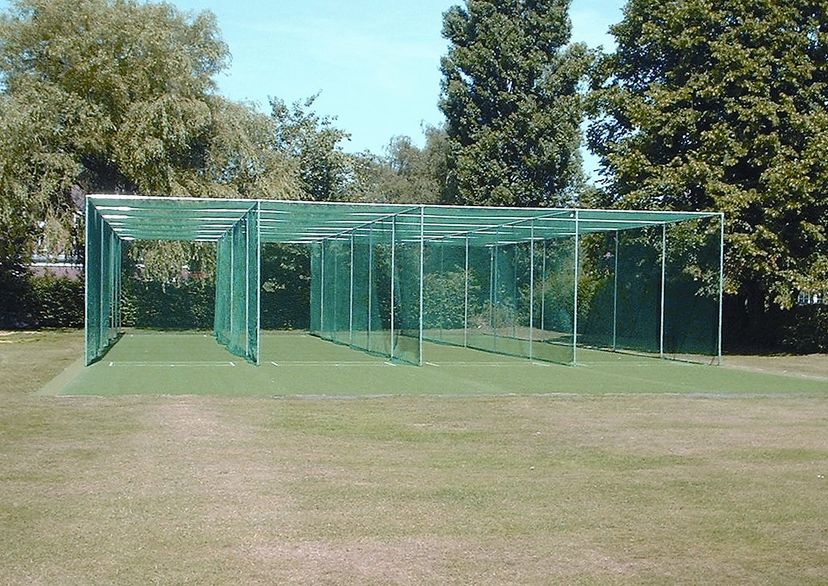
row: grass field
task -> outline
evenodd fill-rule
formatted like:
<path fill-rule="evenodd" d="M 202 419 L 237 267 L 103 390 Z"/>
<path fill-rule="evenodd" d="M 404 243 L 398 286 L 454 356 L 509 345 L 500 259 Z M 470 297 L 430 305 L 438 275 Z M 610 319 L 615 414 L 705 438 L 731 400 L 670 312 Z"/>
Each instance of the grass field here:
<path fill-rule="evenodd" d="M 116 347 L 97 368 L 127 373 L 100 396 L 45 396 L 36 391 L 81 355 L 83 337 L 77 332 L 0 335 L 0 584 L 283 583 L 755 583 L 821 584 L 828 573 L 828 377 L 823 377 L 824 356 L 815 357 L 807 378 L 675 364 L 719 373 L 720 380 L 701 378 L 702 370 L 652 372 L 634 361 L 628 367 L 637 372 L 612 379 L 599 363 L 586 367 L 583 391 L 557 367 L 516 365 L 487 354 L 482 379 L 489 387 L 535 371 L 548 388 L 526 383 L 521 394 L 462 393 L 468 364 L 446 379 L 456 382 L 437 396 L 422 394 L 354 398 L 353 386 L 347 397 L 268 396 L 261 394 L 159 396 L 151 384 L 185 368 L 170 360 L 138 359 L 135 347 L 119 360 Z M 324 389 L 332 372 L 357 370 L 379 388 L 411 367 L 345 365 L 317 372 L 313 388 Z M 269 373 L 312 372 L 313 360 L 296 359 L 294 364 L 258 368 Z M 146 394 L 115 396 L 131 383 Z M 571 385 L 566 394 L 553 394 L 558 382 Z M 143 366 L 108 366 L 128 359 Z M 366 357 L 335 346 L 359 362 Z M 602 390 L 591 386 L 609 380 L 615 384 Z M 441 373 L 442 364 L 421 372 Z"/>

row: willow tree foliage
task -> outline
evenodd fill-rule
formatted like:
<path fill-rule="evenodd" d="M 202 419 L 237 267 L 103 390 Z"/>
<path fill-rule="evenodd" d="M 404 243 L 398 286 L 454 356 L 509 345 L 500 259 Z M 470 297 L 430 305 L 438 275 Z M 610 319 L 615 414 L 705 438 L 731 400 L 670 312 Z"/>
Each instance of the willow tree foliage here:
<path fill-rule="evenodd" d="M 828 69 L 828 2 L 821 0 L 629 0 L 622 21 L 610 29 L 617 41 L 617 50 L 603 60 L 596 83 L 596 120 L 589 132 L 590 147 L 601 156 L 607 180 L 604 205 L 691 210 L 720 210 L 727 214 L 727 268 L 731 290 L 754 302 L 790 306 L 798 289 L 824 290 L 828 285 Z"/>
<path fill-rule="evenodd" d="M 571 26 L 568 14 L 569 0 L 467 0 L 466 5 L 452 7 L 444 15 L 442 35 L 450 41 L 449 53 L 441 60 L 443 74 L 441 108 L 447 119 L 447 129 L 451 151 L 451 179 L 447 200 L 460 203 L 528 206 L 556 204 L 572 200 L 581 177 L 581 160 L 578 152 L 582 109 L 578 87 L 589 61 L 589 54 L 583 44 L 569 45 Z"/>
<path fill-rule="evenodd" d="M 271 192 L 294 193 L 299 189 L 295 165 L 277 149 L 273 118 L 242 104 L 231 103 L 217 95 L 213 77 L 227 66 L 229 55 L 211 12 L 184 13 L 169 4 L 121 0 L 15 0 L 0 18 L 0 228 L 0 258 L 20 257 L 35 247 L 57 250 L 78 245 L 82 194 L 96 191 L 177 195 L 248 195 L 260 197 Z"/>

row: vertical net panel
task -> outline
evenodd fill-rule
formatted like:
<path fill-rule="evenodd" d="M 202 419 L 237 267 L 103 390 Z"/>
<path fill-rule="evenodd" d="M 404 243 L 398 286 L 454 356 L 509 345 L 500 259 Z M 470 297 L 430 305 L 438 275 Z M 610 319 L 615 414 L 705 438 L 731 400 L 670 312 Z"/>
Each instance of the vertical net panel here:
<path fill-rule="evenodd" d="M 566 234 L 560 235 L 554 232 L 551 225 L 545 227 L 542 221 L 535 231 L 546 240 L 536 243 L 534 261 L 535 265 L 534 272 L 535 279 L 534 294 L 536 332 L 533 338 L 532 356 L 536 359 L 565 364 L 571 363 L 573 359 L 572 339 L 574 331 L 573 315 L 575 278 L 574 261 L 576 241 L 574 235 Z"/>
<path fill-rule="evenodd" d="M 350 308 L 351 294 L 350 277 L 351 273 L 350 266 L 350 236 L 340 236 L 328 240 L 328 258 L 330 270 L 328 274 L 328 284 L 330 284 L 330 304 L 329 311 L 331 323 L 329 328 L 331 341 L 342 344 L 350 344 Z"/>
<path fill-rule="evenodd" d="M 335 296 L 333 273 L 334 275 L 334 260 L 329 239 L 325 239 L 321 243 L 321 292 L 320 315 L 320 337 L 329 341 L 333 339 L 333 304 Z"/>
<path fill-rule="evenodd" d="M 718 299 L 719 277 L 719 217 L 692 220 L 669 226 L 667 230 L 667 249 L 665 281 L 664 352 L 666 357 L 676 359 L 710 363 L 718 356 Z"/>
<path fill-rule="evenodd" d="M 100 233 L 99 225 L 101 221 L 92 203 L 87 199 L 86 206 L 85 247 L 85 266 L 86 326 L 86 365 L 90 364 L 99 356 L 100 348 L 100 329 L 99 318 L 101 268 L 98 261 L 101 252 Z"/>
<path fill-rule="evenodd" d="M 247 345 L 245 357 L 254 364 L 259 362 L 260 298 L 260 246 L 258 224 L 258 208 L 254 207 L 245 214 L 246 239 L 245 244 L 246 264 L 246 313 L 245 334 Z"/>
<path fill-rule="evenodd" d="M 661 227 L 646 227 L 620 231 L 619 235 L 617 281 L 616 350 L 658 355 L 659 351 L 661 301 Z"/>
<path fill-rule="evenodd" d="M 424 255 L 424 317 L 424 338 L 435 342 L 463 346 L 466 341 L 465 331 L 466 321 L 466 295 L 465 238 L 437 240 L 426 244 Z"/>
<path fill-rule="evenodd" d="M 423 264 L 424 290 L 423 317 L 423 333 L 426 340 L 438 342 L 443 342 L 441 312 L 441 298 L 442 288 L 441 259 L 443 251 L 443 240 L 434 240 L 424 244 Z"/>
<path fill-rule="evenodd" d="M 494 349 L 499 353 L 518 356 L 529 356 L 529 350 L 525 335 L 521 336 L 518 331 L 522 324 L 519 318 L 519 281 L 523 280 L 520 275 L 520 234 L 517 226 L 505 226 L 498 229 L 498 244 L 495 249 L 494 301 L 493 315 L 495 340 Z"/>
<path fill-rule="evenodd" d="M 352 266 L 353 282 L 353 292 L 351 318 L 351 327 L 352 331 L 351 342 L 352 347 L 363 350 L 369 350 L 370 313 L 372 309 L 370 304 L 371 296 L 371 281 L 372 277 L 371 270 L 372 259 L 371 244 L 371 226 L 353 231 L 353 262 Z"/>
<path fill-rule="evenodd" d="M 393 360 L 416 365 L 421 364 L 420 341 L 420 281 L 421 239 L 420 235 L 421 213 L 413 210 L 394 216 L 394 269 L 393 273 L 394 301 L 392 308 L 394 315 Z"/>
<path fill-rule="evenodd" d="M 224 235 L 218 241 L 216 253 L 216 302 L 214 324 L 214 331 L 217 339 L 229 352 L 252 362 L 258 362 L 259 298 L 259 240 L 256 209 L 251 209 Z"/>
<path fill-rule="evenodd" d="M 101 357 L 117 336 L 116 317 L 116 283 L 120 261 L 118 257 L 121 251 L 119 239 L 91 202 L 87 201 L 85 234 L 86 238 L 85 286 L 86 292 L 86 344 L 85 361 L 87 365 Z"/>
<path fill-rule="evenodd" d="M 321 306 L 322 284 L 321 264 L 322 262 L 322 243 L 315 242 L 310 245 L 310 297 L 309 310 L 310 314 L 309 325 L 310 332 L 315 335 L 321 335 Z"/>
<path fill-rule="evenodd" d="M 371 223 L 371 248 L 369 255 L 371 263 L 370 268 L 370 287 L 369 340 L 368 349 L 371 353 L 391 357 L 391 274 L 393 218 L 385 218 Z"/>
<path fill-rule="evenodd" d="M 123 242 L 113 233 L 115 246 L 114 259 L 114 281 L 112 326 L 117 336 L 120 331 L 121 323 L 122 295 L 122 270 Z"/>
<path fill-rule="evenodd" d="M 614 341 L 617 324 L 616 317 L 616 302 L 617 296 L 616 283 L 616 230 L 586 235 L 581 238 L 581 262 L 578 303 L 578 345 L 586 350 L 613 350 L 615 346 Z M 587 351 L 585 360 L 601 358 Z"/>
<path fill-rule="evenodd" d="M 101 355 L 115 337 L 111 322 L 113 299 L 114 273 L 114 253 L 115 246 L 114 241 L 116 237 L 106 222 L 101 221 L 101 236 L 102 252 L 100 261 L 101 265 L 100 314 L 100 323 Z"/>
<path fill-rule="evenodd" d="M 246 353 L 247 290 L 246 292 L 247 280 L 246 273 L 248 269 L 246 249 L 246 224 L 240 220 L 233 228 L 231 232 L 232 251 L 231 258 L 231 290 L 232 294 L 230 308 L 231 317 L 230 322 L 231 326 L 229 340 L 227 345 L 228 349 L 232 354 L 243 357 Z"/>
<path fill-rule="evenodd" d="M 470 238 L 468 249 L 468 275 L 467 334 L 466 339 L 468 347 L 489 351 L 494 351 L 494 298 L 493 292 L 494 270 L 494 246 L 487 243 L 486 239 L 478 238 Z"/>
<path fill-rule="evenodd" d="M 230 320 L 231 286 L 230 276 L 231 270 L 231 248 L 232 244 L 230 234 L 226 232 L 218 241 L 216 247 L 215 305 L 214 318 L 214 335 L 219 343 L 226 346 L 230 339 Z"/>

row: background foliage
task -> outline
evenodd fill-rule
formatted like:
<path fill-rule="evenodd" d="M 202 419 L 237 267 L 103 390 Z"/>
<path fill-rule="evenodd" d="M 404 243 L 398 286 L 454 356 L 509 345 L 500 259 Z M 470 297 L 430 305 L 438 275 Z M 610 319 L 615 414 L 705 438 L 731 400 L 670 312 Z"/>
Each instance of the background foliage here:
<path fill-rule="evenodd" d="M 727 216 L 727 258 L 728 292 L 739 296 L 758 321 L 769 304 L 790 308 L 800 289 L 823 290 L 828 283 L 828 172 L 824 154 L 828 145 L 828 3 L 795 1 L 687 0 L 677 1 L 629 0 L 622 21 L 610 29 L 617 41 L 617 51 L 604 57 L 596 72 L 593 97 L 596 119 L 589 132 L 590 147 L 601 155 L 606 175 L 605 190 L 596 197 L 595 205 L 624 207 L 724 211 Z"/>
<path fill-rule="evenodd" d="M 546 206 L 572 202 L 582 181 L 581 160 L 579 152 L 582 105 L 578 88 L 589 63 L 589 53 L 583 44 L 569 45 L 571 26 L 568 14 L 569 0 L 468 0 L 464 6 L 454 6 L 444 14 L 443 35 L 451 45 L 441 64 L 443 75 L 441 108 L 446 117 L 450 151 L 450 173 L 446 193 L 447 200 L 455 203 L 521 206 Z"/>

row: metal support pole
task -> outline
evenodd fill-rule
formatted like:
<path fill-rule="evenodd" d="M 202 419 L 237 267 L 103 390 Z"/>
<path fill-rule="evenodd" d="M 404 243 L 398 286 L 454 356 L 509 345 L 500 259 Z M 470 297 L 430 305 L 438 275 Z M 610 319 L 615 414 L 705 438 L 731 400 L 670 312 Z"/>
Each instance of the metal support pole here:
<path fill-rule="evenodd" d="M 574 283 L 573 324 L 572 361 L 573 365 L 577 365 L 577 346 L 578 324 L 578 300 L 580 272 L 579 261 L 580 234 L 579 217 L 579 213 L 576 209 L 575 214 L 575 240 L 574 263 Z"/>
<path fill-rule="evenodd" d="M 338 241 L 332 238 L 331 243 L 332 248 L 331 253 L 333 271 L 332 286 L 333 296 L 329 307 L 332 312 L 331 340 L 337 342 L 339 337 L 339 332 L 341 325 L 338 320 L 339 282 L 338 278 L 339 262 L 340 260 L 338 252 Z"/>
<path fill-rule="evenodd" d="M 615 229 L 615 243 L 614 266 L 614 277 L 613 300 L 613 328 L 612 349 L 614 352 L 617 348 L 617 304 L 618 282 L 618 266 L 619 244 L 619 231 Z"/>
<path fill-rule="evenodd" d="M 368 295 L 367 306 L 367 325 L 366 342 L 367 350 L 371 351 L 372 308 L 373 310 L 373 305 L 372 300 L 374 288 L 373 279 L 373 225 L 369 226 L 368 247 L 368 276 L 367 291 Z"/>
<path fill-rule="evenodd" d="M 353 347 L 353 310 L 354 288 L 354 235 L 352 231 L 350 235 L 350 272 L 349 279 L 350 277 L 349 294 L 349 346 Z"/>
<path fill-rule="evenodd" d="M 423 363 L 424 309 L 424 217 L 425 213 L 424 206 L 420 206 L 420 235 L 419 276 L 419 353 L 418 362 L 421 367 Z"/>
<path fill-rule="evenodd" d="M 116 325 L 116 330 L 120 332 L 122 319 L 121 315 L 122 297 L 122 242 L 119 237 L 117 240 L 117 251 L 116 260 L 117 270 L 116 274 L 117 292 L 117 302 Z"/>
<path fill-rule="evenodd" d="M 390 280 L 390 358 L 392 362 L 394 359 L 394 355 L 395 345 L 394 341 L 395 319 L 395 297 L 394 293 L 395 265 L 395 241 L 396 235 L 395 230 L 396 220 L 396 216 L 391 216 L 391 257 Z"/>
<path fill-rule="evenodd" d="M 260 202 L 257 202 L 255 208 L 256 234 L 256 257 L 257 271 L 256 269 L 257 279 L 256 285 L 258 293 L 257 295 L 256 320 L 256 365 L 260 364 L 261 360 L 261 285 L 262 281 L 261 276 L 261 258 L 262 254 L 261 231 L 261 223 Z"/>
<path fill-rule="evenodd" d="M 100 253 L 99 257 L 100 269 L 99 294 L 99 305 L 98 309 L 99 321 L 99 347 L 103 341 L 108 342 L 108 332 L 105 331 L 107 321 L 104 320 L 104 283 L 105 279 L 104 275 L 105 259 L 104 257 L 107 246 L 104 239 L 104 222 L 101 218 L 100 225 Z"/>
<path fill-rule="evenodd" d="M 85 234 L 84 251 L 84 331 L 85 353 L 85 365 L 87 366 L 91 363 L 90 352 L 90 336 L 89 319 L 90 315 L 89 308 L 89 292 L 91 288 L 90 269 L 90 251 L 91 235 L 92 231 L 90 221 L 91 216 L 90 212 L 91 204 L 87 198 L 84 208 L 84 230 Z"/>
<path fill-rule="evenodd" d="M 249 214 L 245 214 L 242 226 L 245 229 L 244 234 L 244 265 L 245 263 L 244 276 L 245 293 L 244 297 L 245 317 L 244 322 L 245 338 L 245 356 L 250 358 L 250 339 L 248 326 L 250 310 L 249 303 L 250 272 L 249 261 L 250 235 Z"/>
<path fill-rule="evenodd" d="M 495 307 L 498 303 L 497 288 L 498 284 L 497 279 L 498 272 L 497 267 L 499 248 L 497 244 L 493 247 L 492 262 L 492 309 L 491 318 L 492 322 L 491 324 L 493 335 L 493 348 L 496 352 L 498 334 L 496 320 Z"/>
<path fill-rule="evenodd" d="M 659 347 L 659 354 L 661 358 L 664 358 L 664 341 L 665 319 L 665 285 L 666 263 L 666 224 L 662 224 L 662 247 L 661 270 L 661 288 L 660 311 Z"/>
<path fill-rule="evenodd" d="M 465 272 L 464 287 L 464 347 L 468 347 L 468 320 L 469 298 L 469 238 L 467 234 L 465 241 L 465 267 L 464 274 Z"/>
<path fill-rule="evenodd" d="M 512 327 L 512 338 L 517 339 L 517 331 L 516 329 L 518 317 L 518 255 L 519 251 L 518 244 L 516 243 L 511 245 L 513 252 L 512 266 L 513 274 L 512 306 L 512 313 L 511 317 Z"/>
<path fill-rule="evenodd" d="M 717 365 L 721 365 L 722 361 L 722 341 L 723 319 L 723 299 L 724 277 L 724 248 L 725 226 L 725 220 L 724 213 L 720 213 L 720 241 L 719 264 L 718 321 L 717 346 Z"/>
<path fill-rule="evenodd" d="M 228 331 L 228 340 L 232 339 L 233 331 L 233 309 L 234 305 L 233 298 L 234 286 L 233 288 L 234 278 L 234 243 L 233 230 L 232 227 L 228 235 L 230 254 L 230 270 L 228 287 L 229 291 L 228 316 L 229 316 L 228 323 L 229 326 Z"/>
<path fill-rule="evenodd" d="M 533 360 L 533 338 L 534 316 L 534 266 L 535 262 L 534 255 L 534 220 L 532 220 L 530 224 L 530 294 L 529 307 L 530 311 L 529 322 L 529 359 Z"/>

